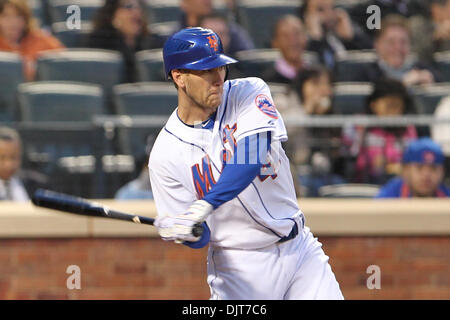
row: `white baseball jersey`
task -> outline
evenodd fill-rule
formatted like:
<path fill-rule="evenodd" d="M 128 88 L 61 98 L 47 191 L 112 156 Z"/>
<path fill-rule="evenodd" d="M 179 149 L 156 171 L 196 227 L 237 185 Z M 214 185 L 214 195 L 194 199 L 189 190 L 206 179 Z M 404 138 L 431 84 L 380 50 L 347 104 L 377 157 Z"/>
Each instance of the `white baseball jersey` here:
<path fill-rule="evenodd" d="M 218 207 L 206 220 L 211 232 L 210 244 L 219 247 L 242 249 L 253 249 L 262 248 L 275 243 L 290 233 L 295 223 L 294 219 L 303 218 L 302 213 L 298 207 L 288 159 L 281 147 L 281 142 L 287 140 L 287 133 L 281 116 L 274 106 L 270 91 L 266 83 L 257 77 L 225 81 L 222 103 L 217 110 L 212 130 L 198 126 L 192 127 L 185 124 L 178 118 L 177 109 L 173 112 L 165 126 L 160 132 L 152 149 L 149 161 L 149 171 L 153 194 L 159 216 L 180 214 L 185 212 L 194 201 L 202 198 L 219 179 L 225 159 L 230 159 L 238 142 L 245 137 L 259 133 L 271 131 L 272 141 L 269 166 L 262 169 L 262 173 L 253 180 L 250 185 L 235 198 Z M 302 225 L 298 225 L 300 233 Z"/>

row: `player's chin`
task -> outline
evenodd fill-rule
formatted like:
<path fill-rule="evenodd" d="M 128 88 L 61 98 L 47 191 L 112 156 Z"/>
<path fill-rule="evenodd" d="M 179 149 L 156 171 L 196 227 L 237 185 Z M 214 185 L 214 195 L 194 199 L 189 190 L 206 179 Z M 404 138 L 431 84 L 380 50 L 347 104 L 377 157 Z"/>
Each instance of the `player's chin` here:
<path fill-rule="evenodd" d="M 211 95 L 208 100 L 207 102 L 207 106 L 210 108 L 217 109 L 221 103 L 222 101 L 222 97 L 218 95 Z"/>

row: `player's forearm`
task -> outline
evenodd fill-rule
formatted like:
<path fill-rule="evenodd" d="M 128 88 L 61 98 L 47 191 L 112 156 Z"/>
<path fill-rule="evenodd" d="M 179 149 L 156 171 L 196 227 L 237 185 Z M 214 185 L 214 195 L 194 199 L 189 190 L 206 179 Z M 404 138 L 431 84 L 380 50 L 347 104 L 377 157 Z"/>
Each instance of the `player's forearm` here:
<path fill-rule="evenodd" d="M 260 174 L 262 165 L 266 164 L 267 154 L 270 149 L 271 134 L 258 134 L 252 135 L 239 141 L 232 159 L 227 162 L 218 181 L 206 195 L 203 199 L 212 205 L 215 209 L 224 203 L 236 197 Z M 238 159 L 245 159 L 245 163 L 240 164 Z M 255 159 L 256 164 L 249 160 Z M 245 157 L 240 153 L 245 151 Z"/>

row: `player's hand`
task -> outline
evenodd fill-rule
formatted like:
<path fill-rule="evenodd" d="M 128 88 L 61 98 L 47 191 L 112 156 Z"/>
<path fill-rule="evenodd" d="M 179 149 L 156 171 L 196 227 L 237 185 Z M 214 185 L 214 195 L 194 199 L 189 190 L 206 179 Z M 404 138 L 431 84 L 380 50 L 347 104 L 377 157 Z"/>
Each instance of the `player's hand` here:
<path fill-rule="evenodd" d="M 174 241 L 178 243 L 182 243 L 184 241 L 188 241 L 193 242 L 198 241 L 201 237 L 193 235 L 193 229 L 196 224 L 194 221 L 183 219 L 178 218 L 179 216 L 172 217 L 168 216 L 162 217 L 156 217 L 154 224 L 157 228 L 159 234 L 163 240 L 168 241 Z"/>
<path fill-rule="evenodd" d="M 178 243 L 186 241 L 193 242 L 199 241 L 201 237 L 193 235 L 193 229 L 204 221 L 213 210 L 213 206 L 204 200 L 196 200 L 186 212 L 172 217 L 168 216 L 162 217 L 156 217 L 154 225 L 158 228 L 158 232 L 162 238 L 164 240 L 168 241 L 173 240 Z"/>

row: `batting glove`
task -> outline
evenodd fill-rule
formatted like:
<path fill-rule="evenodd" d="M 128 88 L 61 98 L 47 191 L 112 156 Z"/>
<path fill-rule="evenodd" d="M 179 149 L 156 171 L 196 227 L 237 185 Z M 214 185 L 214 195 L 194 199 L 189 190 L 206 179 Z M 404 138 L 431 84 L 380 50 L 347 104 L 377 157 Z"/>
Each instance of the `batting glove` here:
<path fill-rule="evenodd" d="M 193 235 L 193 229 L 199 224 L 203 223 L 207 217 L 213 210 L 213 206 L 204 200 L 196 200 L 191 206 L 186 213 L 180 214 L 173 217 L 167 216 L 161 218 L 157 217 L 154 224 L 158 229 L 158 232 L 163 240 L 170 241 L 172 240 L 178 243 L 189 242 L 196 242 L 205 237 Z"/>

